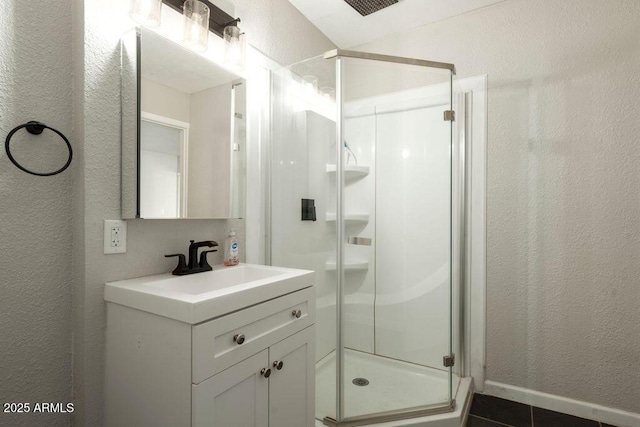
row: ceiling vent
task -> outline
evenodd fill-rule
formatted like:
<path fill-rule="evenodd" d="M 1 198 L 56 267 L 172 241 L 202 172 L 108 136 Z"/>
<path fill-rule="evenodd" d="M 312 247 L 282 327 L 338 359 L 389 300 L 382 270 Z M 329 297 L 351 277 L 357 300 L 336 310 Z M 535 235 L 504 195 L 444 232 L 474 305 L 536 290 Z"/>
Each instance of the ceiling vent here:
<path fill-rule="evenodd" d="M 359 13 L 363 16 L 366 16 L 373 13 L 397 3 L 400 0 L 345 0 L 345 2 L 355 9 Z"/>

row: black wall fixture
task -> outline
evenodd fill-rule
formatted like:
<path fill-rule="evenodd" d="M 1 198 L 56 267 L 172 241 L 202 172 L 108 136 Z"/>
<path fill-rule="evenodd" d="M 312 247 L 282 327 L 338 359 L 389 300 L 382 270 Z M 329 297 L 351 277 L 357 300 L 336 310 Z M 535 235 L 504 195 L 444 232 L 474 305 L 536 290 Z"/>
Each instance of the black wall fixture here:
<path fill-rule="evenodd" d="M 207 0 L 200 0 L 209 7 L 210 13 L 209 30 L 221 37 L 223 37 L 223 31 L 225 26 L 237 24 L 240 20 L 240 18 L 234 18 Z M 184 0 L 161 0 L 166 4 L 175 10 L 182 14 L 183 10 Z"/>
<path fill-rule="evenodd" d="M 316 216 L 315 199 L 302 199 L 301 204 L 301 221 L 316 221 Z"/>
<path fill-rule="evenodd" d="M 5 150 L 10 161 L 21 170 L 32 175 L 41 176 L 51 176 L 59 174 L 68 168 L 72 161 L 73 155 L 73 151 L 70 143 L 66 136 L 59 131 L 43 123 L 36 121 L 30 121 L 12 129 L 6 138 L 5 143 Z M 35 172 L 21 165 L 13 156 L 11 152 L 10 145 L 11 139 L 16 132 L 23 128 L 31 134 L 34 135 L 41 135 L 45 129 L 49 129 L 60 137 L 66 145 L 68 152 L 68 158 L 64 166 L 57 170 L 52 172 Z"/>

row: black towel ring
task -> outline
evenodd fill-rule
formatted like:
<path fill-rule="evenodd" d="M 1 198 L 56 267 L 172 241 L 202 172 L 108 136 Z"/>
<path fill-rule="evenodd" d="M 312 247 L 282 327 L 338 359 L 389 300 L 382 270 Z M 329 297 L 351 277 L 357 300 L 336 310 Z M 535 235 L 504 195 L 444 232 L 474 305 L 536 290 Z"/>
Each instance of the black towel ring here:
<path fill-rule="evenodd" d="M 11 162 L 17 167 L 27 173 L 38 176 L 50 176 L 58 174 L 66 170 L 71 163 L 73 154 L 71 145 L 68 139 L 59 131 L 40 122 L 34 121 L 30 121 L 26 123 L 18 126 L 11 130 L 5 141 L 5 150 Z M 10 149 L 10 141 L 15 132 L 25 127 L 28 132 L 34 135 L 38 135 L 42 133 L 44 129 L 48 129 L 54 132 L 60 136 L 66 144 L 68 149 L 69 155 L 67 162 L 63 167 L 53 172 L 43 173 L 31 171 L 18 163 L 12 155 Z"/>

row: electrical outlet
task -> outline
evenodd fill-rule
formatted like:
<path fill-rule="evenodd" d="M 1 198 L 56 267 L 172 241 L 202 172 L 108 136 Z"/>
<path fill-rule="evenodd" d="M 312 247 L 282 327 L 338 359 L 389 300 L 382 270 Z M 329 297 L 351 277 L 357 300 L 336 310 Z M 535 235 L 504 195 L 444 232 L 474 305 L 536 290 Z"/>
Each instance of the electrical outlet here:
<path fill-rule="evenodd" d="M 126 221 L 120 220 L 104 220 L 104 254 L 126 253 L 126 242 L 127 230 Z"/>

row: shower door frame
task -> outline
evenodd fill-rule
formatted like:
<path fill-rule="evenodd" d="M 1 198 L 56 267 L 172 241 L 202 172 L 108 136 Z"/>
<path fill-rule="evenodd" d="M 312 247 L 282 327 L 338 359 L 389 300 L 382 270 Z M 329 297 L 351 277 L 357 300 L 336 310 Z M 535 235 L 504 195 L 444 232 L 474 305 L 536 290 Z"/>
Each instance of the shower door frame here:
<path fill-rule="evenodd" d="M 450 108 L 454 110 L 453 91 L 453 78 L 456 74 L 455 64 L 338 49 L 324 53 L 324 59 L 336 59 L 336 134 L 337 142 L 336 177 L 337 189 L 336 223 L 337 227 L 336 268 L 338 275 L 336 294 L 336 418 L 326 417 L 322 420 L 324 425 L 339 427 L 353 427 L 415 418 L 451 412 L 455 410 L 456 403 L 451 388 L 452 367 L 449 367 L 449 405 L 437 404 L 378 413 L 348 418 L 344 418 L 344 343 L 343 339 L 344 325 L 343 307 L 345 274 L 343 266 L 343 248 L 345 232 L 344 217 L 344 151 L 340 142 L 344 140 L 343 120 L 344 122 L 343 105 L 345 92 L 344 83 L 344 63 L 341 58 L 352 58 L 449 70 L 451 74 L 449 85 L 450 95 Z M 450 165 L 451 169 L 450 192 L 450 216 L 454 213 L 453 204 L 456 203 L 456 211 L 464 217 L 464 197 L 454 197 L 454 172 L 463 175 L 455 178 L 460 183 L 464 183 L 465 157 L 454 155 L 453 120 L 451 120 L 450 135 Z M 450 253 L 450 305 L 452 305 L 453 285 L 454 248 L 464 248 L 464 233 L 455 235 L 461 242 L 451 242 Z M 453 308 L 449 308 L 450 334 L 453 335 Z M 450 218 L 450 235 L 453 240 L 454 219 Z M 454 265 L 461 270 L 465 270 L 459 259 Z M 463 323 L 460 320 L 458 333 L 461 338 Z M 452 349 L 453 342 L 452 335 L 448 346 Z M 464 224 L 464 218 L 460 218 L 458 222 Z M 464 194 L 464 187 L 458 190 Z M 454 165 L 457 160 L 460 164 Z M 459 358 L 460 363 L 464 358 Z"/>

